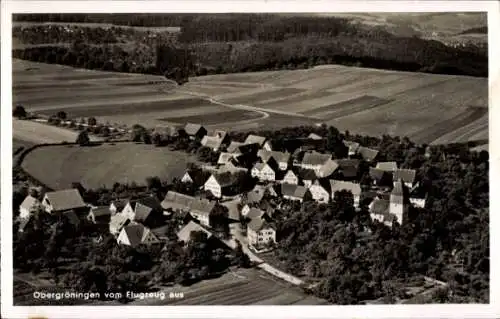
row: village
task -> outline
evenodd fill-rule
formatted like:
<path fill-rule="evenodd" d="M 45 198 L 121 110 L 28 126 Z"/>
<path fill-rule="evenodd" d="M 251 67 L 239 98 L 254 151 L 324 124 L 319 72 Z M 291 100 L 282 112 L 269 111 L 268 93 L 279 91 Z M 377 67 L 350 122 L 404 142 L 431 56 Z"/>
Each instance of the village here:
<path fill-rule="evenodd" d="M 119 244 L 133 247 L 160 244 L 167 237 L 165 221 L 183 213 L 183 224 L 177 233 L 178 240 L 188 243 L 193 232 L 202 232 L 232 249 L 240 245 L 253 262 L 263 265 L 261 268 L 293 284 L 304 284 L 300 279 L 280 271 L 263 261 L 258 254 L 273 249 L 277 242 L 276 225 L 273 214 L 283 201 L 301 203 L 313 201 L 319 204 L 327 204 L 336 200 L 352 200 L 352 204 L 357 211 L 367 205 L 371 219 L 392 227 L 394 223 L 405 224 L 410 205 L 424 208 L 427 194 L 417 179 L 415 170 L 398 168 L 397 162 L 377 162 L 378 151 L 347 140 L 342 141 L 347 153 L 345 158 L 334 158 L 333 154 L 316 152 L 316 148 L 325 142 L 325 137 L 312 133 L 295 144 L 300 146 L 294 150 L 285 149 L 272 140 L 250 133 L 243 142 L 231 141 L 228 132 L 217 130 L 210 134 L 202 125 L 189 123 L 182 127 L 157 127 L 153 132 L 153 139 L 186 137 L 200 142 L 202 146 L 220 154 L 215 165 L 207 164 L 187 168 L 180 181 L 187 189 L 195 190 L 188 194 L 171 190 L 161 200 L 152 195 L 137 199 L 117 199 L 104 206 L 96 206 L 85 203 L 78 189 L 62 189 L 48 192 L 38 199 L 29 194 L 20 205 L 19 222 L 19 233 L 33 220 L 33 214 L 41 210 L 48 214 L 66 216 L 71 223 L 77 224 L 83 219 L 99 225 L 100 229 L 113 235 Z M 362 178 L 359 165 L 362 161 L 369 164 L 369 179 Z M 222 219 L 216 217 L 221 207 L 224 212 L 222 222 L 227 230 L 221 237 L 219 230 Z M 350 195 L 336 197 L 340 191 Z M 278 204 L 272 199 L 281 199 Z"/>

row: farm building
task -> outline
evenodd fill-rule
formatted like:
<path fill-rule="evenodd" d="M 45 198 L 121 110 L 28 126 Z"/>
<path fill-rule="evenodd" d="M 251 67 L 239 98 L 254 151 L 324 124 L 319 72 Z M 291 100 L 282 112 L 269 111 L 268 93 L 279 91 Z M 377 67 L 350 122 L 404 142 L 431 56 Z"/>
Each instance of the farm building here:
<path fill-rule="evenodd" d="M 358 178 L 360 161 L 357 159 L 336 159 L 335 162 L 338 166 L 338 167 L 334 175 L 336 177 L 335 178 L 344 180 L 349 181 L 354 180 Z"/>
<path fill-rule="evenodd" d="M 187 123 L 184 128 L 185 133 L 188 135 L 190 139 L 200 139 L 200 140 L 207 134 L 207 130 L 201 125 L 199 124 Z"/>
<path fill-rule="evenodd" d="M 161 222 L 163 214 L 163 209 L 158 199 L 152 196 L 148 196 L 140 199 L 133 202 L 129 202 L 125 208 L 122 213 L 123 214 L 132 221 L 140 223 L 148 227 L 153 228 L 158 226 Z"/>
<path fill-rule="evenodd" d="M 305 199 L 308 193 L 310 194 L 307 188 L 303 186 L 298 185 L 286 184 L 282 183 L 284 184 L 281 184 L 281 192 L 283 197 L 290 200 L 303 202 Z"/>
<path fill-rule="evenodd" d="M 351 182 L 336 180 L 330 180 L 331 198 L 334 199 L 335 197 L 335 193 L 341 191 L 348 191 L 352 193 L 354 202 L 354 207 L 359 207 L 360 198 L 361 194 L 361 188 L 360 184 L 355 183 Z"/>
<path fill-rule="evenodd" d="M 240 173 L 224 172 L 222 173 L 215 173 L 211 175 L 205 183 L 203 187 L 207 191 L 211 192 L 214 197 L 221 198 L 222 196 L 230 193 L 231 188 L 241 182 L 243 174 Z"/>
<path fill-rule="evenodd" d="M 197 198 L 193 197 L 183 194 L 171 191 L 166 194 L 165 198 L 161 204 L 163 209 L 167 211 L 183 211 L 188 212 L 201 223 L 208 226 L 210 225 L 210 215 L 215 207 L 215 203 L 207 199 Z"/>
<path fill-rule="evenodd" d="M 260 246 L 265 245 L 276 242 L 276 232 L 275 228 L 271 225 L 263 218 L 253 218 L 249 223 L 247 227 L 247 236 L 249 244 L 259 247 Z"/>
<path fill-rule="evenodd" d="M 123 209 L 124 209 L 128 202 L 128 200 L 122 199 L 118 200 L 116 200 L 112 201 L 109 207 L 109 209 L 112 215 L 116 214 L 117 213 L 121 213 Z"/>
<path fill-rule="evenodd" d="M 384 171 L 393 172 L 397 170 L 398 169 L 397 164 L 396 162 L 392 161 L 390 162 L 378 162 L 376 166 L 376 168 Z"/>
<path fill-rule="evenodd" d="M 262 147 L 266 141 L 266 138 L 262 136 L 259 136 L 251 134 L 249 135 L 248 135 L 244 142 L 244 144 L 248 145 L 251 144 L 256 144 L 260 147 Z"/>
<path fill-rule="evenodd" d="M 248 204 L 253 204 L 260 203 L 266 195 L 268 195 L 272 197 L 277 197 L 278 195 L 276 191 L 273 186 L 274 185 L 265 185 L 267 186 L 260 185 L 256 185 L 254 188 L 243 196 L 244 202 Z"/>
<path fill-rule="evenodd" d="M 317 176 L 321 178 L 323 177 L 327 177 L 331 175 L 335 172 L 339 165 L 333 160 L 331 154 L 323 154 L 316 152 L 308 152 L 305 153 L 300 166 L 305 169 L 310 169 L 314 170 Z"/>
<path fill-rule="evenodd" d="M 90 212 L 87 217 L 88 220 L 95 224 L 109 224 L 111 216 L 111 212 L 109 208 L 109 206 L 100 206 L 98 207 L 91 207 Z"/>
<path fill-rule="evenodd" d="M 214 151 L 218 151 L 220 148 L 222 144 L 222 140 L 220 138 L 212 136 L 205 135 L 202 139 L 201 141 L 201 145 L 205 147 L 207 147 Z"/>
<path fill-rule="evenodd" d="M 22 219 L 27 219 L 42 206 L 39 200 L 34 197 L 30 195 L 28 195 L 21 204 L 19 209 L 20 213 L 19 218 Z"/>
<path fill-rule="evenodd" d="M 328 203 L 330 199 L 330 186 L 327 180 L 321 179 L 323 180 L 316 180 L 309 188 L 309 190 L 313 199 L 314 200 L 319 203 Z"/>
<path fill-rule="evenodd" d="M 67 211 L 73 210 L 76 214 L 88 213 L 89 208 L 84 202 L 80 194 L 77 189 L 67 189 L 62 191 L 47 192 L 44 197 L 42 201 L 42 205 L 47 213 L 61 213 Z"/>
<path fill-rule="evenodd" d="M 191 239 L 191 234 L 194 232 L 202 232 L 206 234 L 207 238 L 211 238 L 212 237 L 212 233 L 200 225 L 192 221 L 191 221 L 183 227 L 177 234 L 177 236 L 179 240 L 185 243 L 189 243 Z"/>
<path fill-rule="evenodd" d="M 261 181 L 275 181 L 276 179 L 276 173 L 274 169 L 267 163 L 260 163 L 260 162 L 255 164 L 251 171 L 251 176 L 256 178 L 260 180 Z"/>
<path fill-rule="evenodd" d="M 348 153 L 349 156 L 353 156 L 357 154 L 360 146 L 360 144 L 356 142 L 350 141 L 348 141 L 344 140 L 344 145 L 349 148 Z"/>
<path fill-rule="evenodd" d="M 123 228 L 131 222 L 129 218 L 126 215 L 118 213 L 110 217 L 109 229 L 110 233 L 114 236 L 117 236 Z"/>
<path fill-rule="evenodd" d="M 416 175 L 416 171 L 412 169 L 398 169 L 396 170 L 395 170 L 393 175 L 394 187 L 398 181 L 402 180 L 407 187 L 412 189 L 415 183 Z"/>
<path fill-rule="evenodd" d="M 358 149 L 357 153 L 366 161 L 369 162 L 373 162 L 376 158 L 378 155 L 378 150 L 376 150 L 369 148 L 361 146 Z"/>
<path fill-rule="evenodd" d="M 153 233 L 150 229 L 140 224 L 133 223 L 126 226 L 122 228 L 116 241 L 120 244 L 127 245 L 132 247 L 136 247 L 142 244 L 148 245 L 153 244 L 159 243 L 159 240 Z"/>
<path fill-rule="evenodd" d="M 298 185 L 299 183 L 299 178 L 292 170 L 288 170 L 281 182 L 284 183 Z"/>
<path fill-rule="evenodd" d="M 219 165 L 223 165 L 233 161 L 235 161 L 235 155 L 230 153 L 222 152 L 221 152 L 219 156 L 217 164 Z"/>
<path fill-rule="evenodd" d="M 379 186 L 390 186 L 393 182 L 392 183 L 393 178 L 392 173 L 384 170 L 371 167 L 369 170 L 369 174 L 371 179 L 372 179 L 374 185 Z"/>
<path fill-rule="evenodd" d="M 257 156 L 261 159 L 263 163 L 267 163 L 270 159 L 274 159 L 278 165 L 278 168 L 283 171 L 287 169 L 289 165 L 291 157 L 290 154 L 291 153 L 273 151 L 269 151 L 262 149 L 258 151 Z"/>

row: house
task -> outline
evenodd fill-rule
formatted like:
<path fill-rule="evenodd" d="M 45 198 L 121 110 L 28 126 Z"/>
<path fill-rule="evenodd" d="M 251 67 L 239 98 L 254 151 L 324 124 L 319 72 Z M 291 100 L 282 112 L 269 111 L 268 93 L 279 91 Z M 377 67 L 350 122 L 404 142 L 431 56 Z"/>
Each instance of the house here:
<path fill-rule="evenodd" d="M 127 245 L 132 247 L 136 247 L 142 244 L 150 245 L 151 244 L 160 243 L 159 239 L 155 236 L 151 230 L 143 225 L 135 223 L 123 227 L 120 232 L 117 241 L 120 244 Z"/>
<path fill-rule="evenodd" d="M 241 147 L 245 145 L 245 143 L 233 141 L 232 140 L 230 144 L 227 148 L 227 152 L 231 154 L 238 155 L 240 155 L 244 153 L 240 150 L 240 146 Z"/>
<path fill-rule="evenodd" d="M 319 203 L 328 203 L 330 199 L 330 190 L 329 183 L 325 180 L 316 180 L 309 188 L 309 190 L 312 196 L 313 200 L 314 200 Z"/>
<path fill-rule="evenodd" d="M 190 139 L 200 139 L 200 140 L 207 134 L 207 130 L 201 125 L 199 124 L 187 123 L 184 128 L 185 133 L 189 136 Z"/>
<path fill-rule="evenodd" d="M 201 141 L 201 145 L 205 147 L 207 147 L 216 152 L 217 151 L 219 150 L 222 144 L 222 139 L 219 138 L 215 136 L 212 136 L 204 135 Z"/>
<path fill-rule="evenodd" d="M 249 144 L 258 144 L 260 148 L 261 147 L 263 146 L 266 140 L 266 138 L 262 136 L 259 136 L 251 134 L 249 135 L 248 135 L 244 142 L 244 144 L 248 145 Z"/>
<path fill-rule="evenodd" d="M 390 200 L 382 199 L 377 197 L 370 203 L 369 208 L 370 216 L 372 220 L 376 220 L 390 227 L 391 227 L 394 220 L 395 220 L 395 216 L 390 214 L 389 212 Z"/>
<path fill-rule="evenodd" d="M 420 208 L 425 208 L 427 196 L 428 195 L 425 189 L 420 185 L 418 185 L 413 187 L 410 191 L 410 203 L 414 206 Z"/>
<path fill-rule="evenodd" d="M 403 225 L 404 217 L 408 210 L 410 202 L 409 201 L 408 190 L 402 180 L 398 180 L 400 181 L 396 181 L 395 185 L 390 195 L 390 207 L 389 212 L 396 217 L 397 222 L 401 225 Z"/>
<path fill-rule="evenodd" d="M 258 208 L 249 206 L 250 205 L 245 205 L 242 209 L 241 214 L 242 216 L 247 218 L 250 219 L 260 218 L 265 214 L 264 211 Z"/>
<path fill-rule="evenodd" d="M 292 170 L 288 170 L 281 182 L 283 183 L 290 184 L 298 185 L 299 183 L 299 178 Z"/>
<path fill-rule="evenodd" d="M 272 159 L 266 163 L 261 163 L 259 162 L 255 164 L 251 171 L 251 176 L 257 178 L 261 181 L 267 181 L 274 182 L 276 179 L 276 169 L 277 165 L 271 165 L 271 161 L 275 162 Z M 274 166 L 275 168 L 271 167 Z"/>
<path fill-rule="evenodd" d="M 247 236 L 249 244 L 253 246 L 259 246 L 276 243 L 276 232 L 275 228 L 271 225 L 263 218 L 253 218 L 247 226 Z"/>
<path fill-rule="evenodd" d="M 221 198 L 224 194 L 228 193 L 229 189 L 237 184 L 241 181 L 241 173 L 224 172 L 222 173 L 215 173 L 211 175 L 205 183 L 203 187 L 205 190 L 211 192 L 214 197 Z"/>
<path fill-rule="evenodd" d="M 112 215 L 116 214 L 117 213 L 121 213 L 122 211 L 128 203 L 130 201 L 123 199 L 119 199 L 121 200 L 116 200 L 112 201 L 109 207 L 109 209 Z"/>
<path fill-rule="evenodd" d="M 402 180 L 406 186 L 406 187 L 411 188 L 414 186 L 416 177 L 416 171 L 412 169 L 398 169 L 394 171 L 393 177 L 394 185 L 400 180 Z"/>
<path fill-rule="evenodd" d="M 309 169 L 314 170 L 317 176 L 321 178 L 330 176 L 335 172 L 339 165 L 331 159 L 331 154 L 324 154 L 316 152 L 305 152 L 304 156 L 300 165 L 304 169 Z"/>
<path fill-rule="evenodd" d="M 226 131 L 222 130 L 215 130 L 213 136 L 218 138 L 219 139 L 220 139 L 222 144 L 226 144 L 229 140 L 230 139 L 228 133 Z"/>
<path fill-rule="evenodd" d="M 262 147 L 262 150 L 269 151 L 269 152 L 272 151 L 276 150 L 276 146 L 274 142 L 271 140 L 267 140 Z"/>
<path fill-rule="evenodd" d="M 76 189 L 67 189 L 65 190 L 55 191 L 46 193 L 42 201 L 42 205 L 47 213 L 54 214 L 72 210 L 78 214 L 87 213 L 89 209 L 87 205 L 84 202 L 78 190 Z"/>
<path fill-rule="evenodd" d="M 369 162 L 371 162 L 375 160 L 379 152 L 376 150 L 369 148 L 361 146 L 358 149 L 357 153 L 366 161 Z"/>
<path fill-rule="evenodd" d="M 235 155 L 230 153 L 225 152 L 221 152 L 219 156 L 217 164 L 220 165 L 224 165 L 230 162 L 236 161 L 235 160 Z"/>
<path fill-rule="evenodd" d="M 330 180 L 331 199 L 335 199 L 335 193 L 339 191 L 348 191 L 352 193 L 354 202 L 354 207 L 359 207 L 360 199 L 362 190 L 360 184 L 355 183 L 346 181 L 334 180 Z"/>
<path fill-rule="evenodd" d="M 28 195 L 21 204 L 19 210 L 20 213 L 19 218 L 22 219 L 27 219 L 42 206 L 39 200 L 34 197 L 30 195 Z"/>
<path fill-rule="evenodd" d="M 268 195 L 272 197 L 277 197 L 278 195 L 276 191 L 273 186 L 274 185 L 265 185 L 267 186 L 259 185 L 255 185 L 255 187 L 249 192 L 244 196 L 244 202 L 248 204 L 256 204 L 261 202 L 266 195 Z"/>
<path fill-rule="evenodd" d="M 307 138 L 307 139 L 316 140 L 321 140 L 324 138 L 320 136 L 319 135 L 314 133 L 310 133 Z"/>
<path fill-rule="evenodd" d="M 121 214 L 117 214 L 110 217 L 109 230 L 111 234 L 115 236 L 119 234 L 123 227 L 124 227 L 130 223 L 131 221 L 128 217 L 127 215 Z"/>
<path fill-rule="evenodd" d="M 206 234 L 208 238 L 212 238 L 212 233 L 200 225 L 192 221 L 191 221 L 183 227 L 177 234 L 177 236 L 181 242 L 187 243 L 190 241 L 191 235 L 194 232 L 202 232 Z"/>
<path fill-rule="evenodd" d="M 360 144 L 356 142 L 351 141 L 347 141 L 345 140 L 343 141 L 345 146 L 349 148 L 348 153 L 349 156 L 353 156 L 357 154 L 360 146 Z"/>
<path fill-rule="evenodd" d="M 98 207 L 91 207 L 90 212 L 87 217 L 88 220 L 95 224 L 109 224 L 111 216 L 111 212 L 109 208 L 109 206 L 100 206 Z"/>
<path fill-rule="evenodd" d="M 307 188 L 303 186 L 298 185 L 286 184 L 282 183 L 284 184 L 281 184 L 281 191 L 283 198 L 290 200 L 303 202 L 305 199 L 308 192 L 309 192 Z"/>
<path fill-rule="evenodd" d="M 369 172 L 370 177 L 372 180 L 374 185 L 379 186 L 390 186 L 392 183 L 393 176 L 392 175 L 393 173 L 381 169 L 370 167 Z"/>
<path fill-rule="evenodd" d="M 308 169 L 300 169 L 298 172 L 298 174 L 299 178 L 303 185 L 309 188 L 317 178 L 316 172 L 314 170 Z"/>
<path fill-rule="evenodd" d="M 180 211 L 189 212 L 191 216 L 197 219 L 201 223 L 208 226 L 210 223 L 210 215 L 215 207 L 215 202 L 211 201 L 207 199 L 197 198 L 183 194 L 171 191 L 169 191 L 166 195 L 164 199 L 161 203 L 162 208 L 167 211 Z"/>
<path fill-rule="evenodd" d="M 240 220 L 240 214 L 239 205 L 241 202 L 241 200 L 237 198 L 232 200 L 221 203 L 221 205 L 227 208 L 229 222 L 239 222 Z"/>
<path fill-rule="evenodd" d="M 336 159 L 335 161 L 338 166 L 335 176 L 339 179 L 348 180 L 354 180 L 358 178 L 359 170 L 360 160 L 356 159 Z"/>
<path fill-rule="evenodd" d="M 161 218 L 163 215 L 163 209 L 160 203 L 157 198 L 152 196 L 148 196 L 137 200 L 133 202 L 129 202 L 123 211 L 122 214 L 126 215 L 131 221 L 137 222 L 149 227 L 153 228 L 157 226 L 160 222 Z M 133 210 L 129 209 L 133 207 Z"/>
<path fill-rule="evenodd" d="M 385 171 L 392 172 L 396 171 L 398 169 L 397 164 L 396 162 L 392 161 L 390 162 L 378 162 L 376 166 L 377 169 Z"/>
<path fill-rule="evenodd" d="M 181 179 L 181 182 L 184 183 L 193 183 L 193 179 L 190 174 L 190 172 L 186 172 Z"/>
<path fill-rule="evenodd" d="M 269 151 L 264 149 L 262 149 L 258 151 L 257 156 L 261 159 L 263 163 L 267 163 L 269 160 L 273 159 L 278 165 L 278 169 L 282 170 L 283 171 L 287 169 L 289 165 L 291 156 L 290 157 L 290 153 L 284 152 L 273 151 Z"/>

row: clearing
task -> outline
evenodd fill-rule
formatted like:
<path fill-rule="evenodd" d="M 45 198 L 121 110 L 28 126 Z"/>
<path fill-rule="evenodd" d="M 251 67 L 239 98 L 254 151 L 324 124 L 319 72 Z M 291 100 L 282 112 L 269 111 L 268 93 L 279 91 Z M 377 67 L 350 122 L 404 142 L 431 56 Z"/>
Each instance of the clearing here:
<path fill-rule="evenodd" d="M 115 182 L 128 183 L 134 182 L 144 186 L 146 177 L 157 176 L 163 179 L 171 179 L 182 176 L 185 171 L 187 162 L 196 160 L 184 152 L 170 151 L 165 148 L 158 148 L 152 145 L 129 143 L 118 143 L 116 144 L 104 144 L 96 146 L 84 147 L 73 145 L 48 146 L 38 148 L 27 154 L 22 164 L 23 168 L 34 177 L 54 189 L 62 189 L 70 187 L 72 182 L 81 182 L 84 187 L 93 189 L 103 186 L 111 187 Z"/>

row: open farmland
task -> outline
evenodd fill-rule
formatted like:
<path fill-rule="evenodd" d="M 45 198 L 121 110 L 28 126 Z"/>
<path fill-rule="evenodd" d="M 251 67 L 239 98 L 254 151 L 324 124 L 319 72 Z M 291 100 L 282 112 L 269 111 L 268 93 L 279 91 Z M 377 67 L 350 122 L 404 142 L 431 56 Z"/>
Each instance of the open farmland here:
<path fill-rule="evenodd" d="M 23 103 L 27 110 L 50 115 L 62 110 L 74 118 L 94 116 L 98 121 L 131 125 L 138 123 L 150 127 L 167 123 L 182 124 L 186 122 L 199 122 L 211 128 L 220 128 L 234 130 L 252 130 L 277 128 L 286 126 L 309 125 L 323 122 L 354 133 L 378 136 L 384 134 L 406 136 L 419 143 L 439 143 L 462 142 L 488 139 L 488 84 L 486 78 L 389 71 L 332 65 L 303 70 L 258 72 L 252 73 L 214 75 L 191 78 L 187 84 L 179 87 L 162 77 L 143 75 L 92 71 L 14 60 L 13 86 L 14 102 Z"/>
<path fill-rule="evenodd" d="M 33 121 L 21 120 L 13 119 L 13 136 L 14 140 L 22 141 L 28 144 L 60 143 L 63 142 L 74 142 L 76 139 L 78 134 L 77 132 L 62 128 L 40 123 Z M 91 135 L 89 137 L 91 141 L 100 141 L 98 137 Z"/>
<path fill-rule="evenodd" d="M 70 187 L 73 182 L 80 181 L 84 187 L 93 188 L 104 186 L 111 187 L 115 182 L 126 183 L 135 182 L 140 185 L 145 183 L 145 179 L 150 176 L 158 176 L 163 179 L 171 179 L 175 177 L 181 177 L 184 172 L 189 161 L 194 160 L 187 153 L 170 151 L 150 145 L 130 143 L 120 143 L 115 145 L 111 144 L 106 144 L 90 147 L 81 147 L 72 145 L 48 146 L 35 149 L 26 156 L 22 164 L 23 168 L 34 177 L 54 189 L 62 189 Z"/>

